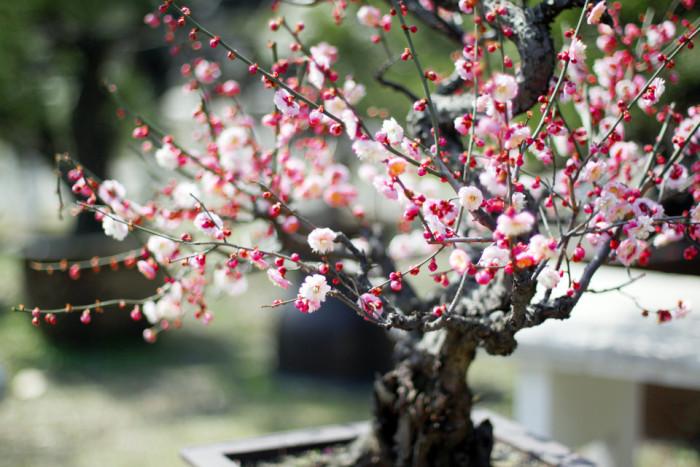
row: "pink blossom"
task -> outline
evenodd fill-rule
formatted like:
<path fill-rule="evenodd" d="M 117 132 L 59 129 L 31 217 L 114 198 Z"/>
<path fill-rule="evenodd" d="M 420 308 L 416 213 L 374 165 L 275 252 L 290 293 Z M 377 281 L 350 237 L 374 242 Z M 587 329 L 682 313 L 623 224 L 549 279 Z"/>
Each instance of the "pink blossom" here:
<path fill-rule="evenodd" d="M 636 143 L 632 142 L 624 142 L 620 141 L 615 143 L 611 146 L 609 151 L 611 158 L 619 162 L 620 161 L 630 162 L 635 161 L 640 157 L 640 152 L 639 147 Z"/>
<path fill-rule="evenodd" d="M 284 89 L 280 89 L 275 92 L 273 101 L 275 105 L 282 114 L 288 117 L 294 117 L 298 115 L 300 110 L 299 104 L 295 100 L 293 96 L 287 91 Z"/>
<path fill-rule="evenodd" d="M 606 1 L 602 0 L 595 4 L 588 15 L 587 22 L 590 25 L 596 25 L 600 23 L 602 17 L 606 10 Z"/>
<path fill-rule="evenodd" d="M 623 100 L 628 101 L 634 97 L 637 92 L 637 88 L 633 81 L 628 79 L 624 79 L 617 82 L 615 86 L 615 90 L 618 97 Z"/>
<path fill-rule="evenodd" d="M 463 149 L 450 143 L 448 128 L 440 128 L 436 138 L 417 138 L 399 123 L 412 120 L 382 107 L 374 95 L 356 111 L 368 90 L 352 76 L 338 76 L 338 49 L 329 43 L 292 43 L 278 49 L 274 64 L 250 65 L 247 71 L 271 91 L 261 113 L 240 106 L 241 84 L 222 77 L 223 65 L 200 58 L 208 40 L 201 31 L 190 31 L 191 58 L 180 67 L 192 109 L 192 126 L 162 136 L 154 126 L 138 121 L 131 124 L 132 135 L 143 154 L 151 154 L 164 179 L 140 205 L 127 198 L 125 187 L 113 180 L 98 181 L 78 166 L 68 172 L 72 190 L 86 210 L 106 205 L 96 216 L 106 235 L 121 240 L 129 233 L 129 220 L 154 230 L 141 254 L 125 260 L 151 279 L 159 279 L 159 268 L 168 266 L 168 276 L 159 289 L 161 296 L 136 311 L 152 324 L 149 340 L 168 327 L 168 322 L 191 313 L 206 323 L 208 289 L 236 296 L 247 290 L 247 275 L 263 269 L 274 287 L 290 288 L 286 268 L 304 271 L 303 282 L 292 301 L 304 313 L 317 311 L 329 294 L 345 292 L 368 320 L 383 320 L 390 295 L 409 285 L 396 270 L 382 287 L 377 267 L 363 268 L 359 257 L 328 258 L 346 234 L 326 228 L 307 229 L 285 206 L 304 212 L 328 207 L 372 235 L 374 223 L 387 224 L 386 249 L 367 238 L 351 240 L 375 262 L 385 249 L 390 258 L 416 264 L 405 275 L 430 276 L 445 287 L 466 273 L 481 285 L 529 274 L 540 291 L 560 286 L 564 271 L 553 264 L 562 254 L 577 263 L 602 246 L 614 248 L 613 256 L 626 266 L 647 261 L 652 248 L 700 235 L 700 206 L 689 206 L 677 220 L 667 217 L 658 197 L 682 195 L 696 203 L 700 197 L 700 133 L 690 135 L 700 118 L 700 106 L 691 106 L 683 118 L 670 114 L 673 146 L 651 154 L 654 132 L 643 138 L 631 133 L 641 112 L 629 108 L 633 97 L 649 122 L 661 123 L 670 110 L 660 104 L 667 88 L 678 81 L 682 71 L 665 65 L 680 22 L 662 19 L 659 24 L 624 24 L 624 16 L 612 10 L 615 28 L 599 23 L 608 19 L 605 1 L 593 0 L 585 16 L 595 27 L 580 36 L 567 33 L 554 73 L 566 68 L 559 96 L 552 96 L 554 82 L 542 83 L 536 97 L 517 95 L 529 75 L 527 59 L 504 56 L 503 67 L 487 67 L 488 54 L 499 51 L 495 44 L 478 44 L 475 35 L 466 33 L 462 50 L 442 58 L 453 61 L 460 96 L 475 96 L 474 109 L 450 114 L 455 132 L 469 140 Z M 399 19 L 366 2 L 356 2 L 357 19 L 376 53 L 382 53 L 384 35 Z M 485 10 L 486 20 L 512 40 L 513 26 L 497 19 L 510 11 L 506 4 Z M 421 7 L 449 21 L 458 19 L 459 12 L 441 8 L 437 0 L 417 0 Z M 164 22 L 168 39 L 186 18 L 152 15 L 148 23 Z M 315 262 L 286 250 L 300 234 Z M 597 32 L 598 49 L 589 67 L 585 42 Z M 352 2 L 334 2 L 333 19 L 340 23 Z M 573 283 L 550 298 L 554 300 L 583 291 Z M 490 244 L 462 245 L 460 236 L 492 239 Z M 427 113 L 427 99 L 415 98 L 412 113 Z M 226 67 L 232 71 L 247 59 L 230 54 Z M 476 0 L 460 0 L 459 8 L 473 14 Z M 450 299 L 444 290 L 439 306 L 434 314 L 443 313 Z M 699 253 L 695 247 L 683 251 L 686 260 Z M 409 63 L 415 59 L 408 48 L 400 57 Z M 215 252 L 205 246 L 214 238 L 220 246 Z M 348 160 L 348 140 L 358 160 Z M 281 19 L 271 21 L 272 31 L 282 27 Z M 664 78 L 646 81 L 664 68 Z M 68 268 L 74 278 L 83 263 Z M 446 257 L 432 257 L 439 249 L 449 251 Z M 198 103 L 200 92 L 211 107 Z M 220 42 L 217 36 L 208 44 L 214 49 Z M 432 81 L 434 72 L 426 67 L 426 77 Z M 222 220 L 238 228 L 231 233 Z M 357 285 L 347 289 L 346 277 Z M 685 54 L 689 44 L 678 44 Z M 625 140 L 625 131 L 637 141 Z M 533 138 L 533 127 L 542 130 Z"/>
<path fill-rule="evenodd" d="M 112 206 L 114 204 L 123 200 L 126 195 L 126 190 L 123 185 L 119 182 L 114 180 L 104 180 L 100 185 L 98 189 L 98 196 L 103 200 L 105 204 Z"/>
<path fill-rule="evenodd" d="M 475 275 L 475 279 L 478 284 L 481 285 L 486 285 L 492 280 L 494 276 L 490 271 L 486 270 L 479 270 Z"/>
<path fill-rule="evenodd" d="M 369 293 L 365 293 L 360 296 L 357 302 L 363 311 L 371 316 L 375 319 L 379 319 L 383 312 L 383 304 L 382 300 L 378 297 L 374 295 Z"/>
<path fill-rule="evenodd" d="M 285 289 L 289 288 L 291 282 L 283 277 L 281 273 L 277 269 L 273 268 L 268 268 L 267 273 L 268 279 L 275 285 Z"/>
<path fill-rule="evenodd" d="M 338 117 L 344 112 L 349 109 L 347 105 L 340 97 L 332 97 L 334 98 L 324 100 L 324 107 L 327 112 Z M 324 116 L 325 120 L 329 118 Z"/>
<path fill-rule="evenodd" d="M 692 310 L 692 306 L 690 301 L 686 300 L 680 300 L 680 298 L 677 302 L 677 306 L 674 310 L 674 317 L 678 319 L 686 317 L 688 313 Z"/>
<path fill-rule="evenodd" d="M 655 228 L 653 224 L 653 220 L 649 216 L 643 215 L 630 220 L 624 227 L 624 231 L 628 236 L 642 240 L 644 240 L 648 238 L 650 234 L 655 232 Z"/>
<path fill-rule="evenodd" d="M 370 27 L 377 27 L 379 24 L 382 16 L 380 10 L 376 8 L 371 6 L 363 5 L 358 9 L 357 16 L 358 20 L 362 25 Z"/>
<path fill-rule="evenodd" d="M 156 278 L 157 272 L 157 265 L 156 265 L 150 261 L 141 260 L 137 262 L 137 268 L 147 279 L 152 280 Z"/>
<path fill-rule="evenodd" d="M 546 146 L 538 147 L 537 144 L 532 144 L 528 149 L 535 157 L 535 158 L 541 162 L 545 165 L 550 165 L 553 161 L 553 154 L 551 148 Z"/>
<path fill-rule="evenodd" d="M 671 170 L 668 171 L 665 183 L 667 187 L 673 190 L 680 190 L 684 188 L 688 182 L 688 172 L 687 168 L 683 165 L 677 163 L 671 166 Z"/>
<path fill-rule="evenodd" d="M 648 198 L 641 197 L 643 198 L 637 198 L 632 205 L 632 207 L 635 216 L 648 216 L 653 219 L 657 219 L 664 215 L 664 209 L 662 205 Z"/>
<path fill-rule="evenodd" d="M 586 54 L 586 50 L 587 46 L 578 38 L 573 38 L 573 39 L 569 48 L 569 56 L 572 63 L 581 63 L 585 62 Z"/>
<path fill-rule="evenodd" d="M 505 178 L 499 176 L 496 165 L 490 165 L 485 167 L 479 175 L 479 181 L 493 196 L 505 196 L 507 193 L 507 186 Z"/>
<path fill-rule="evenodd" d="M 676 33 L 675 25 L 670 21 L 665 21 L 660 24 L 653 24 L 648 27 L 646 31 L 646 37 L 648 45 L 653 48 L 658 48 L 672 40 Z"/>
<path fill-rule="evenodd" d="M 700 204 L 696 204 L 690 211 L 690 217 L 692 221 L 693 222 L 700 223 Z"/>
<path fill-rule="evenodd" d="M 525 208 L 526 202 L 526 197 L 524 193 L 516 192 L 511 195 L 511 205 L 516 212 L 520 212 Z"/>
<path fill-rule="evenodd" d="M 223 239 L 223 221 L 217 214 L 209 212 L 201 212 L 194 218 L 194 226 L 207 235 L 219 239 Z"/>
<path fill-rule="evenodd" d="M 464 136 L 468 134 L 470 129 L 472 125 L 470 118 L 466 115 L 455 118 L 453 123 L 456 131 L 460 134 Z"/>
<path fill-rule="evenodd" d="M 689 117 L 681 121 L 681 123 L 675 128 L 673 140 L 674 147 L 680 147 L 689 137 L 693 128 L 700 122 L 700 114 L 690 115 L 689 111 Z M 691 139 L 694 144 L 698 144 L 700 141 L 700 132 L 696 132 Z"/>
<path fill-rule="evenodd" d="M 629 266 L 638 258 L 642 251 L 643 247 L 643 242 L 633 239 L 628 238 L 621 242 L 616 250 L 618 260 L 625 266 Z"/>
<path fill-rule="evenodd" d="M 216 80 L 221 77 L 221 70 L 219 64 L 215 62 L 210 62 L 206 60 L 200 60 L 195 67 L 194 72 L 195 76 L 197 80 L 205 84 L 210 84 Z"/>
<path fill-rule="evenodd" d="M 655 236 L 653 240 L 654 247 L 659 248 L 666 246 L 672 243 L 677 242 L 683 239 L 684 235 L 682 231 L 679 231 L 669 226 L 665 226 L 660 233 Z"/>
<path fill-rule="evenodd" d="M 648 105 L 652 105 L 658 102 L 665 91 L 666 88 L 664 79 L 657 77 L 650 84 L 645 93 L 644 93 L 640 102 L 643 101 Z"/>
<path fill-rule="evenodd" d="M 358 135 L 359 122 L 353 110 L 347 109 L 340 114 L 340 118 L 346 131 L 347 136 L 350 140 L 354 140 Z"/>
<path fill-rule="evenodd" d="M 349 184 L 338 184 L 328 187 L 323 193 L 323 199 L 330 207 L 345 207 L 350 205 L 357 197 L 357 189 L 353 186 Z"/>
<path fill-rule="evenodd" d="M 336 47 L 329 44 L 325 42 L 322 42 L 310 48 L 311 55 L 314 61 L 322 67 L 330 67 L 337 60 L 338 56 L 338 51 Z"/>
<path fill-rule="evenodd" d="M 325 74 L 337 59 L 337 49 L 326 42 L 322 42 L 310 48 L 310 50 L 312 59 L 309 64 L 309 73 L 308 78 L 310 83 L 320 89 L 322 88 L 325 80 Z"/>
<path fill-rule="evenodd" d="M 475 2 L 474 0 L 459 0 L 458 6 L 461 12 L 465 14 L 472 14 L 474 10 L 474 6 Z"/>
<path fill-rule="evenodd" d="M 232 97 L 236 96 L 240 94 L 240 87 L 239 83 L 234 80 L 228 80 L 221 85 L 221 92 L 228 97 Z"/>
<path fill-rule="evenodd" d="M 455 70 L 462 80 L 467 81 L 472 81 L 474 78 L 474 66 L 472 62 L 464 58 L 460 58 L 455 61 Z"/>
<path fill-rule="evenodd" d="M 530 128 L 526 125 L 517 125 L 510 128 L 507 134 L 508 136 L 505 145 L 505 149 L 516 149 L 525 141 L 530 137 Z"/>

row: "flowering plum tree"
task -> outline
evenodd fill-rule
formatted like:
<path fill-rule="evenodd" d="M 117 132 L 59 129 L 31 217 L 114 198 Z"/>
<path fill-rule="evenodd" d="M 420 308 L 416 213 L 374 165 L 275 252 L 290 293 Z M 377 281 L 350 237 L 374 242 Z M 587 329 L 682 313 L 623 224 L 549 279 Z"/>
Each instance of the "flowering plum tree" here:
<path fill-rule="evenodd" d="M 396 366 L 374 384 L 375 422 L 371 435 L 357 442 L 344 461 L 350 465 L 488 465 L 493 439 L 488 421 L 475 427 L 470 418 L 472 400 L 465 376 L 478 348 L 499 356 L 514 352 L 517 332 L 552 319 L 566 319 L 588 289 L 592 276 L 603 263 L 645 264 L 653 248 L 684 239 L 686 260 L 696 256 L 700 233 L 699 105 L 681 111 L 663 100 L 665 87 L 681 78 L 674 70 L 675 57 L 690 48 L 699 26 L 670 11 L 656 23 L 650 9 L 641 25 L 621 23 L 619 4 L 581 0 L 544 0 L 532 8 L 506 0 L 393 0 L 384 6 L 329 0 L 335 21 L 372 32 L 366 48 L 386 56 L 387 63 L 376 75 L 381 84 L 410 99 L 406 117 L 395 115 L 377 123 L 362 116 L 357 105 L 365 96 L 364 85 L 335 71 L 340 51 L 329 43 L 306 44 L 303 23 L 292 24 L 282 17 L 269 21 L 270 31 L 290 37 L 291 47 L 283 55 L 272 42 L 273 60 L 268 67 L 240 52 L 200 24 L 191 10 L 167 0 L 145 19 L 153 28 L 162 26 L 173 51 L 191 54 L 181 68 L 186 91 L 202 95 L 192 126 L 198 143 L 190 149 L 123 105 L 119 113 L 135 119 L 133 137 L 141 141 L 143 153 L 173 175 L 150 202 L 130 199 L 119 181 L 99 180 L 67 156 L 58 156 L 78 199 L 76 211 L 92 211 L 108 235 L 120 240 L 131 234 L 144 236 L 144 248 L 124 255 L 75 263 L 43 264 L 42 268 L 64 269 L 77 279 L 82 268 L 134 263 L 148 279 L 165 279 L 156 296 L 135 300 L 118 299 L 54 310 L 30 309 L 35 324 L 55 321 L 61 312 L 79 311 L 87 324 L 93 312 L 110 305 L 130 308 L 133 319 L 146 319 L 151 326 L 143 334 L 149 343 L 189 314 L 206 323 L 213 319 L 204 294 L 210 286 L 235 296 L 246 290 L 246 275 L 264 270 L 273 286 L 290 290 L 289 270 L 297 270 L 303 279 L 297 291 L 270 302 L 271 308 L 289 303 L 303 313 L 315 313 L 330 296 L 339 299 L 366 321 L 396 333 Z M 224 60 L 242 64 L 269 90 L 268 112 L 259 119 L 239 105 L 240 84 L 223 76 L 222 64 L 197 53 L 208 46 Z M 418 33 L 443 35 L 455 43 L 454 72 L 440 77 L 413 42 Z M 318 199 L 339 215 L 348 213 L 357 226 L 355 235 L 318 225 L 304 214 L 305 202 Z M 378 197 L 397 207 L 394 226 L 370 218 L 357 195 L 365 182 Z M 549 27 L 561 10 L 579 9 L 576 27 L 565 31 L 562 50 L 556 51 Z M 416 95 L 409 84 L 387 80 L 385 71 L 400 60 L 413 65 L 422 92 Z M 659 130 L 646 141 L 631 141 L 625 136 L 631 120 L 656 119 Z M 429 275 L 437 285 L 431 294 L 418 293 L 410 277 Z M 666 197 L 681 194 L 686 208 L 672 216 L 663 208 Z M 255 234 L 245 243 L 235 239 L 242 224 Z M 594 44 L 584 44 L 584 34 L 598 33 Z M 518 58 L 509 57 L 505 46 L 514 44 Z M 673 7 L 691 9 L 694 1 L 685 0 Z M 662 321 L 674 317 L 667 309 L 658 314 Z M 352 163 L 336 154 L 353 152 Z M 685 314 L 688 305 L 680 303 L 676 314 Z M 570 264 L 588 261 L 574 272 Z M 412 264 L 401 270 L 399 260 Z"/>

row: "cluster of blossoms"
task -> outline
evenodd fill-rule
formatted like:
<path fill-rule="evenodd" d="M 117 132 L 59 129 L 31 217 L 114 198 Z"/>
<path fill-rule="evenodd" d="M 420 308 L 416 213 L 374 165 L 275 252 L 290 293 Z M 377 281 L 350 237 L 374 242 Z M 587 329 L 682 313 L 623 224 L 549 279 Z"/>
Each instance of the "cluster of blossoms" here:
<path fill-rule="evenodd" d="M 676 54 L 692 45 L 697 26 L 675 17 L 642 27 L 620 23 L 617 6 L 608 8 L 604 0 L 588 6 L 576 31 L 567 31 L 550 88 L 539 97 L 539 115 L 518 108 L 523 83 L 517 66 L 495 44 L 480 40 L 487 27 L 497 28 L 508 9 L 487 11 L 483 19 L 472 1 L 460 1 L 461 14 L 474 25 L 454 63 L 454 75 L 462 81 L 462 93 L 474 96 L 472 110 L 453 119 L 453 128 L 465 150 L 450 154 L 448 137 L 431 128 L 434 140 L 415 139 L 394 116 L 378 122 L 365 119 L 358 110 L 367 91 L 360 82 L 335 70 L 341 51 L 325 42 L 307 46 L 302 38 L 303 22 L 292 26 L 283 17 L 270 22 L 270 29 L 291 37 L 289 53 L 266 68 L 243 55 L 197 23 L 189 10 L 167 2 L 145 19 L 153 27 L 165 26 L 165 39 L 178 51 L 213 49 L 228 61 L 241 62 L 269 89 L 268 113 L 257 118 L 239 105 L 240 84 L 225 78 L 224 63 L 197 55 L 183 63 L 184 91 L 205 96 L 194 112 L 196 148 L 186 148 L 138 116 L 133 133 L 146 156 L 174 175 L 152 200 L 140 203 L 128 198 L 125 188 L 115 180 L 99 181 L 77 165 L 68 174 L 81 210 L 93 211 L 107 235 L 121 241 L 131 232 L 148 235 L 136 266 L 149 279 L 166 281 L 157 296 L 135 306 L 132 316 L 149 320 L 148 340 L 188 313 L 210 322 L 205 293 L 210 285 L 223 293 L 237 296 L 247 289 L 246 274 L 264 270 L 273 285 L 290 290 L 289 270 L 301 273 L 301 286 L 287 299 L 272 304 L 292 303 L 303 313 L 315 312 L 329 296 L 336 296 L 368 320 L 382 324 L 406 278 L 427 271 L 442 287 L 471 278 L 480 286 L 513 274 L 526 274 L 548 294 L 564 281 L 563 294 L 574 297 L 582 287 L 567 267 L 605 246 L 605 256 L 627 266 L 648 262 L 652 249 L 685 239 L 685 259 L 696 257 L 700 240 L 700 135 L 700 105 L 681 112 L 662 101 L 669 83 L 679 80 L 673 69 Z M 313 223 L 301 213 L 310 200 L 322 205 L 334 216 L 349 214 L 362 232 L 376 222 L 393 222 L 396 231 L 386 249 L 390 261 L 417 260 L 404 271 L 381 272 L 372 265 L 378 252 L 369 235 L 353 237 Z M 401 40 L 397 56 L 405 62 L 418 61 L 412 43 L 402 41 L 418 29 L 404 23 L 405 6 L 385 10 L 362 4 L 355 13 L 358 23 L 372 32 L 370 40 L 389 51 Z M 643 144 L 625 138 L 631 119 L 658 119 L 661 132 Z M 359 194 L 370 189 L 392 219 L 370 218 Z M 679 192 L 692 201 L 682 212 L 666 214 L 663 199 Z M 429 93 L 412 104 L 412 112 L 434 113 Z M 582 40 L 582 28 L 597 32 L 596 54 Z M 420 70 L 425 89 L 439 78 L 432 70 Z M 335 21 L 351 21 L 345 4 L 333 10 Z M 499 57 L 503 65 L 489 75 L 485 62 Z M 177 35 L 185 33 L 189 47 L 178 45 Z M 499 32 L 508 38 L 513 31 L 503 26 Z M 342 152 L 355 154 L 349 163 Z"/>

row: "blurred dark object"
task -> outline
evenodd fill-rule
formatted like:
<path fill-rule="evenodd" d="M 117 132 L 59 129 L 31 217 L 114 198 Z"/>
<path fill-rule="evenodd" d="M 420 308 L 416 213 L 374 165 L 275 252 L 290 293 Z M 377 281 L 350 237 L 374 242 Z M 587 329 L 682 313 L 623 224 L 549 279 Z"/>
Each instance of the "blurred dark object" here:
<path fill-rule="evenodd" d="M 134 238 L 128 237 L 123 243 L 109 239 L 102 234 L 95 233 L 56 237 L 39 238 L 25 248 L 24 277 L 24 296 L 28 307 L 39 306 L 43 309 L 62 308 L 68 303 L 75 306 L 118 298 L 132 299 L 143 298 L 154 294 L 160 281 L 149 281 L 134 267 L 128 270 L 122 262 L 116 271 L 106 266 L 96 273 L 90 269 L 82 270 L 78 280 L 71 279 L 67 271 L 55 271 L 50 274 L 45 271 L 37 271 L 29 266 L 34 262 L 50 262 L 68 259 L 68 265 L 73 261 L 89 259 L 95 256 L 109 256 L 140 247 Z M 142 341 L 142 331 L 146 325 L 145 321 L 134 322 L 130 317 L 131 306 L 123 309 L 111 308 L 101 313 L 92 312 L 92 322 L 87 325 L 80 322 L 81 312 L 57 314 L 56 326 L 50 326 L 42 322 L 40 329 L 53 343 L 71 345 L 106 345 L 122 340 Z"/>
<path fill-rule="evenodd" d="M 684 260 L 683 253 L 686 248 L 692 245 L 690 241 L 682 240 L 660 248 L 652 250 L 652 254 L 648 264 L 642 268 L 657 271 L 671 273 L 694 275 L 700 275 L 700 255 L 691 260 Z"/>
<path fill-rule="evenodd" d="M 644 386 L 643 398 L 644 410 L 644 436 L 653 439 L 663 439 L 682 440 L 693 444 L 696 448 L 700 448 L 700 391 L 690 389 L 678 388 L 649 384 Z"/>
<path fill-rule="evenodd" d="M 392 367 L 392 354 L 393 344 L 387 332 L 359 317 L 355 311 L 335 298 L 329 297 L 318 311 L 308 314 L 302 313 L 293 306 L 286 306 L 282 312 L 278 329 L 278 370 L 283 373 L 334 380 L 341 382 L 372 382 L 377 372 L 384 373 Z M 303 214 L 316 225 L 322 225 L 338 232 L 344 232 L 350 239 L 359 236 L 360 232 L 354 220 L 341 216 L 324 205 L 308 206 L 308 211 Z M 285 245 L 289 251 L 298 251 L 303 258 L 310 253 L 308 244 Z M 292 287 L 296 290 L 301 284 L 297 283 Z"/>
<path fill-rule="evenodd" d="M 392 351 L 393 345 L 387 332 L 363 320 L 348 306 L 333 298 L 329 298 L 316 313 L 303 314 L 291 305 L 282 312 L 278 330 L 278 370 L 283 373 L 328 379 L 346 382 L 371 382 L 377 372 L 385 372 L 391 367 Z"/>

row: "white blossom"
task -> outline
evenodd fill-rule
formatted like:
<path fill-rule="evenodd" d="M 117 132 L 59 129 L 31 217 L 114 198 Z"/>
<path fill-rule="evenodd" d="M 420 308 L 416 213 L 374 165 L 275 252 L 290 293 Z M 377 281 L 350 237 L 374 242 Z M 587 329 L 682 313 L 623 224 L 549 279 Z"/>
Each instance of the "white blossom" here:
<path fill-rule="evenodd" d="M 501 214 L 497 220 L 497 230 L 508 237 L 516 237 L 532 230 L 535 220 L 533 216 L 528 212 L 523 212 L 511 215 L 507 214 Z"/>
<path fill-rule="evenodd" d="M 477 187 L 471 186 L 460 188 L 458 195 L 460 203 L 462 207 L 470 211 L 474 211 L 480 208 L 483 201 L 483 195 Z"/>
<path fill-rule="evenodd" d="M 308 236 L 308 243 L 312 250 L 317 253 L 323 254 L 331 252 L 334 247 L 334 241 L 338 234 L 329 228 L 315 228 Z"/>
<path fill-rule="evenodd" d="M 549 266 L 545 266 L 542 270 L 537 278 L 537 282 L 541 285 L 547 289 L 552 289 L 557 286 L 561 277 L 559 273 L 553 268 Z"/>
<path fill-rule="evenodd" d="M 510 101 L 516 97 L 518 91 L 517 82 L 513 76 L 501 73 L 497 73 L 491 81 L 492 87 L 490 95 L 497 101 L 503 103 Z"/>
<path fill-rule="evenodd" d="M 403 128 L 402 128 L 393 117 L 383 121 L 382 130 L 385 133 L 390 144 L 398 144 L 402 141 L 404 134 Z"/>
<path fill-rule="evenodd" d="M 147 242 L 147 248 L 159 263 L 167 262 L 175 253 L 178 249 L 178 244 L 170 240 L 157 235 L 151 235 Z"/>
<path fill-rule="evenodd" d="M 452 251 L 449 258 L 449 263 L 451 268 L 456 272 L 460 274 L 464 274 L 472 263 L 468 255 L 464 250 L 457 248 Z"/>
<path fill-rule="evenodd" d="M 118 241 L 122 241 L 128 234 L 128 225 L 122 222 L 118 221 L 107 215 L 105 215 L 102 220 L 102 227 L 106 235 L 112 237 Z"/>
<path fill-rule="evenodd" d="M 178 168 L 179 164 L 178 155 L 179 151 L 173 145 L 169 144 L 165 144 L 159 149 L 155 153 L 156 163 L 160 166 L 169 170 L 173 170 Z"/>
<path fill-rule="evenodd" d="M 327 283 L 326 279 L 323 275 L 315 274 L 306 277 L 304 282 L 299 289 L 299 296 L 309 301 L 310 308 L 309 311 L 314 311 L 320 307 L 320 303 L 324 302 L 329 291 L 331 291 L 331 287 Z"/>
<path fill-rule="evenodd" d="M 231 296 L 235 296 L 243 294 L 248 289 L 248 283 L 246 277 L 239 272 L 228 268 L 222 268 L 214 271 L 214 283 L 219 290 Z"/>

